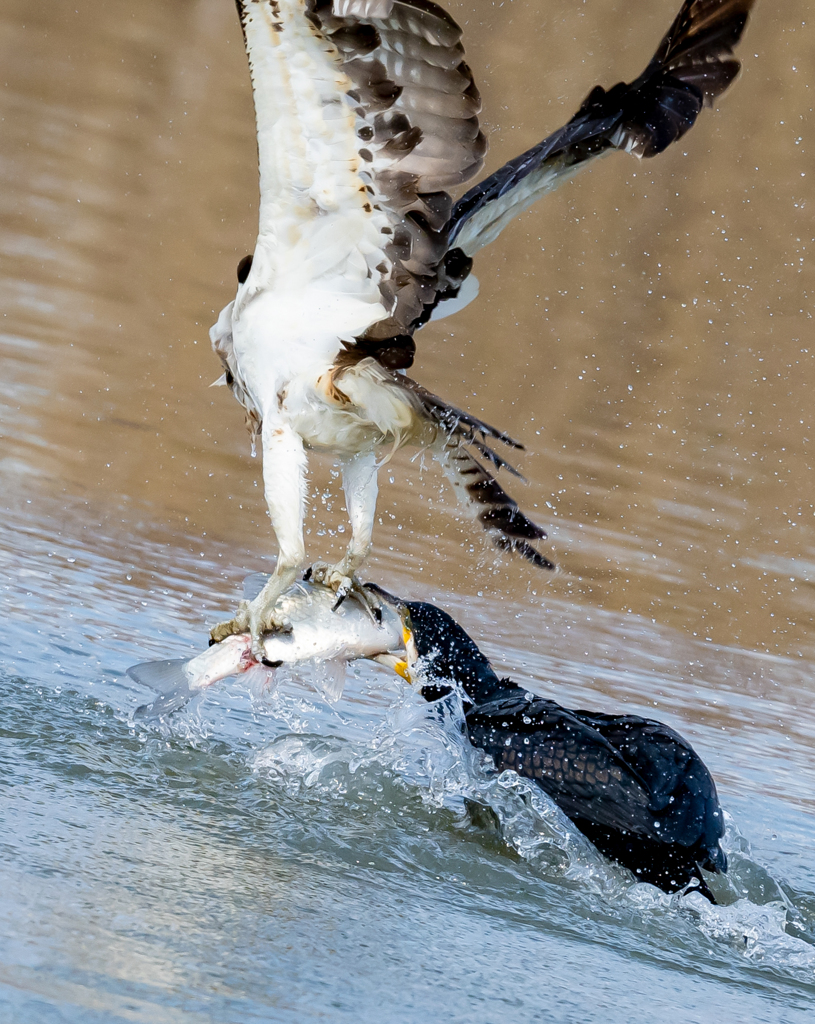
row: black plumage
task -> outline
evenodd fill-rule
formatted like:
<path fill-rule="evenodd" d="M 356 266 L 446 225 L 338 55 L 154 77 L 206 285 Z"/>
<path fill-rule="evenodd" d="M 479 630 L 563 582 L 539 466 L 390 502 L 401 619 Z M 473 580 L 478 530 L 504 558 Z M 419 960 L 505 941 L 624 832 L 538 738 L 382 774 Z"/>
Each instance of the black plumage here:
<path fill-rule="evenodd" d="M 656 156 L 692 128 L 700 112 L 726 90 L 741 67 L 732 49 L 738 43 L 755 0 L 686 0 L 643 73 L 631 83 L 619 83 L 608 90 L 595 85 L 571 121 L 470 189 L 454 206 L 448 229 L 449 246 L 458 246 L 470 257 L 487 242 L 492 241 L 512 218 L 591 159 L 615 148 L 642 157 Z"/>
<path fill-rule="evenodd" d="M 602 853 L 632 870 L 639 880 L 651 883 L 668 892 L 678 891 L 696 879 L 699 890 L 712 902 L 716 902 L 700 870 L 725 873 L 728 863 L 719 842 L 724 834 L 724 821 L 714 782 L 702 760 L 682 737 L 664 723 L 631 715 L 618 716 L 568 709 L 525 690 L 508 679 L 499 679 L 485 656 L 467 634 L 447 613 L 427 603 L 408 602 L 413 638 L 421 660 L 416 664 L 425 682 L 420 692 L 429 701 L 449 694 L 453 683 L 460 688 L 465 704 L 464 731 L 472 744 L 492 757 L 498 770 L 512 770 L 538 784 Z"/>

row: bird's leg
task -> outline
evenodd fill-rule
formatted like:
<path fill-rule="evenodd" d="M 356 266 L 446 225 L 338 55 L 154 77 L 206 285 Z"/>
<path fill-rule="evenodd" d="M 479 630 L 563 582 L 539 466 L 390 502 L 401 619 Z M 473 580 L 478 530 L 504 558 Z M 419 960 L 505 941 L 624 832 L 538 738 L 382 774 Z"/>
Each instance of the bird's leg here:
<path fill-rule="evenodd" d="M 252 602 L 242 602 L 234 618 L 215 627 L 211 632 L 212 639 L 216 642 L 233 633 L 251 631 L 254 649 L 259 650 L 261 637 L 264 632 L 289 627 L 275 612 L 275 606 L 282 593 L 295 581 L 297 573 L 305 558 L 303 534 L 306 481 L 306 457 L 301 438 L 287 425 L 264 419 L 262 434 L 264 491 L 279 549 L 275 570 L 258 596 Z"/>
<path fill-rule="evenodd" d="M 337 591 L 339 603 L 352 591 L 359 596 L 378 621 L 380 617 L 378 600 L 375 594 L 361 587 L 355 576 L 370 551 L 378 490 L 377 475 L 378 464 L 374 452 L 366 452 L 341 461 L 344 491 L 351 528 L 351 539 L 342 560 L 332 567 L 319 564 L 312 567 L 310 578 L 331 587 Z"/>
<path fill-rule="evenodd" d="M 333 572 L 347 578 L 353 577 L 368 556 L 372 543 L 372 537 L 378 488 L 376 454 L 372 451 L 355 456 L 342 462 L 343 486 L 351 528 L 351 538 L 344 557 L 334 568 Z"/>

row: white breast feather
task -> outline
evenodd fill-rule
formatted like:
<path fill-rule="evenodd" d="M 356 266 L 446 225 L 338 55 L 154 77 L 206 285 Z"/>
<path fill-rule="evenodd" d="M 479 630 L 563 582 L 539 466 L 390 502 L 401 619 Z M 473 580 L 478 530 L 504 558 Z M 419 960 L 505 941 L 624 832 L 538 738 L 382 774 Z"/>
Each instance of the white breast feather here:
<path fill-rule="evenodd" d="M 260 172 L 260 208 L 258 250 L 247 285 L 247 299 L 256 288 L 294 289 L 315 286 L 352 295 L 370 306 L 368 324 L 386 315 L 379 301 L 377 264 L 382 262 L 381 228 L 388 225 L 384 215 L 373 209 L 358 170 L 360 161 L 355 130 L 357 116 L 346 94 L 354 85 L 340 69 L 337 51 L 306 19 L 302 0 L 281 0 L 273 6 L 268 0 L 244 0 L 244 22 L 256 107 Z"/>

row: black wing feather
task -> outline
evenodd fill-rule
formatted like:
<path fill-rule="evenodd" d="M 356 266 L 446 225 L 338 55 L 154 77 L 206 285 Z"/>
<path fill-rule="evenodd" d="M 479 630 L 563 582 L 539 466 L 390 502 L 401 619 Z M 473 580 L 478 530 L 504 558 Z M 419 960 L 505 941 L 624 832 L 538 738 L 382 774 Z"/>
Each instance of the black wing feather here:
<path fill-rule="evenodd" d="M 583 711 L 572 711 L 574 716 L 597 731 L 613 745 L 646 782 L 651 795 L 650 806 L 660 818 L 663 837 L 666 841 L 678 843 L 698 851 L 701 859 L 707 860 L 711 870 L 726 871 L 726 858 L 718 843 L 725 831 L 714 781 L 705 765 L 690 745 L 679 734 L 663 723 L 634 716 L 615 716 Z"/>
<path fill-rule="evenodd" d="M 665 724 L 632 716 L 612 716 L 566 709 L 544 698 L 531 698 L 521 692 L 474 709 L 466 718 L 474 744 L 491 751 L 499 768 L 510 768 L 538 781 L 570 818 L 589 818 L 598 825 L 622 830 L 666 843 L 681 845 L 722 871 L 727 864 L 717 842 L 725 832 L 714 782 L 702 761 L 685 740 Z"/>
<path fill-rule="evenodd" d="M 578 169 L 579 165 L 612 149 L 621 149 L 642 157 L 655 156 L 690 130 L 703 106 L 710 106 L 735 78 L 740 66 L 731 51 L 740 38 L 755 0 L 687 0 L 644 72 L 632 83 L 620 83 L 608 91 L 597 85 L 569 123 L 468 191 L 454 206 L 448 238 L 469 255 L 494 238 L 511 219 Z"/>

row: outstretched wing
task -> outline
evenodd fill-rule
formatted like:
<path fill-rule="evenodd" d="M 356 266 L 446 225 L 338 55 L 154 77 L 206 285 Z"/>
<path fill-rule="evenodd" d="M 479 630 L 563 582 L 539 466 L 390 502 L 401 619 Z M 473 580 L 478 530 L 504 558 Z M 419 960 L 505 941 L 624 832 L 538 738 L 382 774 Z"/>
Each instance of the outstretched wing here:
<path fill-rule="evenodd" d="M 454 206 L 447 190 L 470 179 L 481 167 L 487 144 L 478 126 L 479 96 L 464 57 L 460 28 L 441 7 L 424 0 L 237 0 L 249 55 L 257 114 L 261 185 L 260 236 L 251 275 L 266 284 L 270 273 L 330 279 L 332 289 L 361 296 L 371 312 L 350 345 L 353 359 L 372 356 L 389 369 L 407 368 L 413 360 L 412 333 L 427 320 L 438 302 L 456 295 L 470 271 L 472 254 L 495 237 L 512 218 L 596 156 L 616 148 L 651 157 L 682 136 L 734 78 L 739 66 L 732 54 L 755 0 L 687 0 L 645 71 L 635 82 L 592 91 L 571 122 L 470 190 Z M 246 281 L 251 265 L 241 264 L 240 279 Z"/>
<path fill-rule="evenodd" d="M 657 155 L 690 130 L 703 107 L 708 106 L 730 85 L 741 67 L 731 52 L 740 38 L 755 0 L 687 0 L 643 73 L 631 83 L 620 83 L 607 91 L 598 85 L 591 91 L 575 116 L 564 126 L 468 191 L 455 205 L 449 228 L 449 243 L 468 257 L 496 238 L 506 225 L 532 203 L 570 178 L 590 160 L 617 148 L 643 158 Z"/>
<path fill-rule="evenodd" d="M 406 336 L 424 308 L 435 300 L 436 269 L 447 251 L 447 227 L 453 204 L 447 190 L 468 180 L 480 170 L 487 146 L 478 124 L 480 98 L 464 56 L 460 28 L 442 8 L 426 0 L 313 0 L 313 18 L 340 54 L 340 67 L 353 83 L 348 95 L 354 104 L 361 174 L 373 208 L 384 215 L 387 222 L 382 228 L 382 257 L 374 268 L 388 316 L 368 329 L 359 347 L 363 355 L 374 355 L 391 368 L 401 368 L 412 361 L 412 348 Z"/>
<path fill-rule="evenodd" d="M 369 343 L 362 355 L 376 355 L 376 341 L 404 335 L 434 295 L 435 269 L 447 250 L 447 230 L 453 202 L 445 190 L 468 180 L 481 168 L 486 144 L 477 122 L 480 99 L 464 59 L 459 27 L 438 5 L 424 0 L 237 0 L 250 66 L 256 111 L 261 191 L 259 236 L 253 263 L 243 262 L 238 272 L 243 286 L 237 305 L 257 287 L 299 287 L 304 281 L 361 299 L 372 315 L 350 334 L 364 337 Z M 400 365 L 399 346 L 391 344 L 390 367 Z"/>

